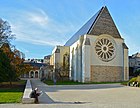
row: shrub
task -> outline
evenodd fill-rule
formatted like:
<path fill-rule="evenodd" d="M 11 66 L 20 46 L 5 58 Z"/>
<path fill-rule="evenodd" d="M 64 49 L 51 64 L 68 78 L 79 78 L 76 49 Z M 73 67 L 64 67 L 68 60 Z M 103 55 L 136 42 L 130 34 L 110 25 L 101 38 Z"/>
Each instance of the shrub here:
<path fill-rule="evenodd" d="M 137 77 L 134 77 L 130 79 L 129 82 L 130 83 L 135 82 L 137 79 Z"/>
<path fill-rule="evenodd" d="M 129 81 L 129 83 L 136 82 L 138 82 L 139 83 L 139 87 L 140 85 L 140 76 L 136 76 L 138 77 L 131 78 Z"/>

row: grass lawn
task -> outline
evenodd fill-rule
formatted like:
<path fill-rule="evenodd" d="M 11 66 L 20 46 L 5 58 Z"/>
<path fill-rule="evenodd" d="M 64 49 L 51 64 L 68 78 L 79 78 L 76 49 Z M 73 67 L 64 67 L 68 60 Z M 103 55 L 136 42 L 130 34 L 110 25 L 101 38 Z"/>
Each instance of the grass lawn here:
<path fill-rule="evenodd" d="M 127 86 L 128 85 L 128 81 L 123 81 L 125 82 L 121 82 L 121 85 L 123 85 Z"/>
<path fill-rule="evenodd" d="M 24 90 L 24 86 L 26 82 L 27 81 L 17 81 L 19 82 L 15 82 L 11 83 L 13 84 L 12 88 L 8 87 L 7 82 L 5 82 L 1 84 L 2 86 L 0 88 L 0 104 L 5 103 L 20 103 L 23 95 Z"/>
<path fill-rule="evenodd" d="M 121 82 L 96 82 L 84 83 L 80 82 L 68 81 L 58 81 L 57 80 L 56 85 L 73 85 L 86 84 L 110 84 L 119 83 L 123 83 Z M 54 85 L 54 82 L 51 80 L 47 80 L 43 82 L 46 83 L 48 85 Z"/>
<path fill-rule="evenodd" d="M 80 82 L 68 81 L 58 81 L 57 80 L 56 85 L 73 85 L 84 84 Z M 47 80 L 43 82 L 46 83 L 48 85 L 54 85 L 54 82 L 51 80 Z"/>
<path fill-rule="evenodd" d="M 0 103 L 20 103 L 21 102 L 22 94 L 23 96 L 23 91 L 21 89 L 7 88 L 3 89 L 5 88 L 1 89 L 0 87 Z"/>

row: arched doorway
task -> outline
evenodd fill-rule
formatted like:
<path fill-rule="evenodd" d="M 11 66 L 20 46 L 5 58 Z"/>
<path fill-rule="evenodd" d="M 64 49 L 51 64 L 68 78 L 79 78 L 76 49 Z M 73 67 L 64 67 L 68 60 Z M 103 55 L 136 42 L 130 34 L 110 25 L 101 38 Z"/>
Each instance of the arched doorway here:
<path fill-rule="evenodd" d="M 36 71 L 35 74 L 35 78 L 38 78 L 38 71 Z"/>
<path fill-rule="evenodd" d="M 30 73 L 30 78 L 34 78 L 34 72 L 32 70 Z"/>
<path fill-rule="evenodd" d="M 42 72 L 41 77 L 44 78 L 44 70 L 42 70 Z"/>

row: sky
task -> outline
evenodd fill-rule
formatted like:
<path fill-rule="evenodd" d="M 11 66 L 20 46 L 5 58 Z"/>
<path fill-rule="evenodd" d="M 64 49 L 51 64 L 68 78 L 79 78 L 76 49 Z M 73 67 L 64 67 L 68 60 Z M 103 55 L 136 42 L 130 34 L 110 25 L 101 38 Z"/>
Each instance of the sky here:
<path fill-rule="evenodd" d="M 47 55 L 50 55 L 53 49 L 56 45 L 64 45 L 68 39 L 70 39 L 74 33 L 86 23 L 95 13 L 101 9 L 101 7 L 106 5 L 121 35 L 125 40 L 125 42 L 129 48 L 129 55 L 131 55 L 140 51 L 140 0 L 0 0 L 0 18 L 10 23 L 12 31 L 16 36 L 14 37 L 17 39 L 12 40 L 12 44 L 16 46 L 16 48 L 25 54 L 26 58 L 42 58 Z"/>

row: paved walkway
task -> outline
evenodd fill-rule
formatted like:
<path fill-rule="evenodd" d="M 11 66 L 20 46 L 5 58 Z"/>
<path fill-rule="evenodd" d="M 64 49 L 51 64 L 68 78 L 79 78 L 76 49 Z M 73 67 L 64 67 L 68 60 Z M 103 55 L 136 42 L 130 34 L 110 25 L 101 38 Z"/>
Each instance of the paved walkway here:
<path fill-rule="evenodd" d="M 43 103 L 50 104 L 75 104 L 96 105 L 96 104 L 100 106 L 100 105 L 105 104 L 112 105 L 116 104 L 115 105 L 119 104 L 120 105 L 130 105 L 130 103 L 136 105 L 139 103 L 140 97 L 140 88 L 133 87 L 129 87 L 123 86 L 119 84 L 101 84 L 83 85 L 61 85 L 49 86 L 43 83 L 38 80 L 32 80 L 32 83 L 34 87 L 38 87 L 39 89 L 39 90 L 43 91 L 43 95 L 39 97 L 40 103 L 41 104 L 45 104 Z"/>
<path fill-rule="evenodd" d="M 43 92 L 43 95 L 39 96 L 39 103 L 42 104 L 73 104 L 82 103 L 80 104 L 87 103 L 95 103 L 96 100 L 102 100 L 99 98 L 106 96 L 108 97 L 107 92 L 109 90 L 120 88 L 125 87 L 119 84 L 109 84 L 91 85 L 59 85 L 49 86 L 43 83 L 39 80 L 35 79 L 32 79 L 31 81 L 33 88 L 37 88 L 36 87 L 41 91 Z M 106 94 L 105 92 L 106 90 Z"/>
<path fill-rule="evenodd" d="M 139 103 L 140 97 L 140 88 L 132 87 L 128 87 L 122 86 L 118 84 L 113 84 L 87 85 L 62 85 L 48 86 L 44 84 L 38 80 L 32 80 L 32 83 L 34 88 L 38 86 L 39 90 L 43 91 L 43 95 L 39 97 L 40 104 L 0 104 L 0 108 L 27 108 L 31 107 L 36 108 L 40 107 L 43 108 L 140 108 L 140 101 Z"/>
<path fill-rule="evenodd" d="M 39 102 L 40 104 L 44 104 L 53 103 L 54 102 L 47 94 L 47 90 L 49 87 L 49 86 L 41 82 L 41 81 L 37 79 L 33 79 L 32 78 L 31 83 L 33 87 L 33 89 L 37 87 L 39 90 L 40 91 L 44 92 L 43 93 L 40 97 L 39 95 Z"/>

